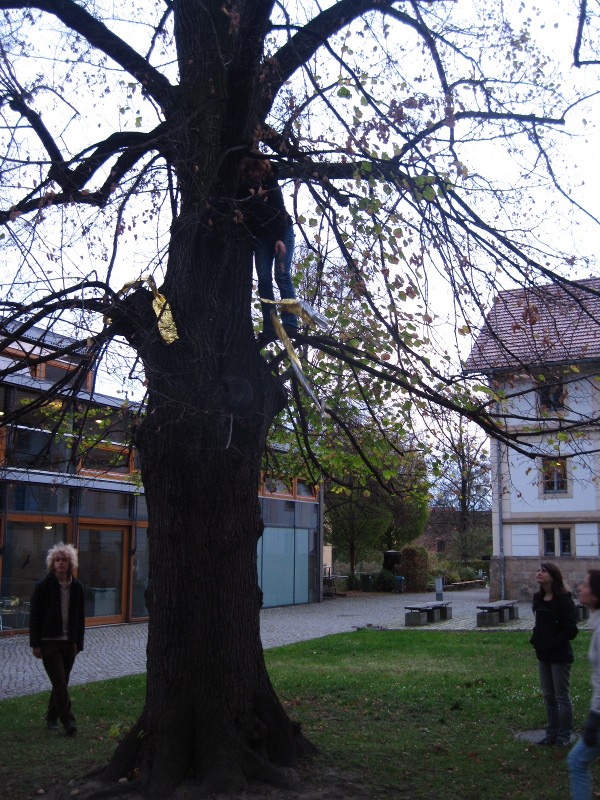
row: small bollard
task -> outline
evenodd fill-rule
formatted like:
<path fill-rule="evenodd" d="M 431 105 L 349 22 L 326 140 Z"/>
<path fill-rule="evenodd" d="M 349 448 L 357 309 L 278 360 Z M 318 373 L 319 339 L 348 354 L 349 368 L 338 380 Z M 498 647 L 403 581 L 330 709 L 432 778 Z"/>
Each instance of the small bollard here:
<path fill-rule="evenodd" d="M 436 601 L 443 601 L 443 581 L 442 576 L 437 576 L 435 580 Z"/>

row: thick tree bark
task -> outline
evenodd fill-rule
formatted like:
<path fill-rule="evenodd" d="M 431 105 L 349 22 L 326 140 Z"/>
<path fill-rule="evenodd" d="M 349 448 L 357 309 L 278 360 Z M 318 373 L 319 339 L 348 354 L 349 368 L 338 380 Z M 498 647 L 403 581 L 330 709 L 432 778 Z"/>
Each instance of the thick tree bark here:
<path fill-rule="evenodd" d="M 251 257 L 247 244 L 198 226 L 198 236 L 190 236 L 190 219 L 174 226 L 171 263 L 178 262 L 177 280 L 163 290 L 172 309 L 179 339 L 170 345 L 161 340 L 150 292 L 142 288 L 126 301 L 120 315 L 124 331 L 144 361 L 149 395 L 147 413 L 136 435 L 149 514 L 149 612 L 147 703 L 136 727 L 118 749 L 104 777 L 110 781 L 137 774 L 148 797 L 165 800 L 185 781 L 194 780 L 198 796 L 241 789 L 249 777 L 285 786 L 288 777 L 277 767 L 294 767 L 298 751 L 310 747 L 286 715 L 271 686 L 265 667 L 259 628 L 261 597 L 257 579 L 256 546 L 263 529 L 258 498 L 261 456 L 271 422 L 284 405 L 284 390 L 279 380 L 272 376 L 256 345 L 250 321 Z"/>
<path fill-rule="evenodd" d="M 138 724 L 120 745 L 103 777 L 109 782 L 132 775 L 148 797 L 165 800 L 187 781 L 195 781 L 194 796 L 239 790 L 253 776 L 281 786 L 288 780 L 281 767 L 294 767 L 298 751 L 310 747 L 285 713 L 272 688 L 265 667 L 259 628 L 261 597 L 257 579 L 256 546 L 262 531 L 258 494 L 261 460 L 271 422 L 284 406 L 284 389 L 258 351 L 252 328 L 252 256 L 248 230 L 234 218 L 233 203 L 239 178 L 239 162 L 254 142 L 264 120 L 260 115 L 259 71 L 272 3 L 250 0 L 233 13 L 218 0 L 176 0 L 172 5 L 180 82 L 175 89 L 149 71 L 146 88 L 160 104 L 164 119 L 156 145 L 176 176 L 176 208 L 164 281 L 160 289 L 172 311 L 178 338 L 171 345 L 162 340 L 150 290 L 140 288 L 110 312 L 112 332 L 124 335 L 143 361 L 148 390 L 147 411 L 136 435 L 149 516 L 149 617 L 147 698 Z M 109 51 L 119 64 L 140 72 L 128 44 L 120 47 L 108 36 Z M 89 40 L 98 35 L 98 24 L 67 1 L 65 14 L 75 13 L 75 24 L 90 26 Z"/>

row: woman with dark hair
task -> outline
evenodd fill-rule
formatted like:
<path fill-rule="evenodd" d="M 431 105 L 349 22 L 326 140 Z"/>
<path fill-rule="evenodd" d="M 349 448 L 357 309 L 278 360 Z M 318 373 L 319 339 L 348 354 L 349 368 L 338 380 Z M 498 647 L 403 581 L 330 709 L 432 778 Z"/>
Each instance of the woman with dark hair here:
<path fill-rule="evenodd" d="M 567 758 L 572 800 L 592 800 L 593 796 L 592 783 L 591 764 L 600 754 L 600 577 L 600 570 L 590 570 L 585 580 L 578 588 L 579 601 L 591 610 L 589 625 L 593 632 L 589 648 L 589 658 L 592 668 L 591 678 L 592 688 L 592 703 L 580 737 Z"/>
<path fill-rule="evenodd" d="M 576 608 L 570 592 L 565 588 L 562 575 L 558 567 L 550 562 L 543 562 L 537 572 L 536 579 L 539 587 L 533 598 L 533 610 L 535 617 L 534 629 L 530 641 L 536 651 L 541 689 L 545 702 L 547 719 L 544 739 L 539 740 L 538 745 L 564 747 L 570 744 L 573 726 L 573 712 L 570 694 L 570 674 L 573 657 L 571 642 L 578 633 Z"/>
<path fill-rule="evenodd" d="M 273 301 L 273 270 L 281 299 L 292 299 L 296 296 L 291 277 L 291 269 L 294 246 L 294 233 L 292 220 L 285 208 L 283 197 L 274 169 L 268 159 L 257 152 L 243 159 L 240 170 L 241 183 L 238 192 L 237 208 L 241 215 L 240 220 L 247 228 L 252 238 L 258 284 L 259 297 Z M 270 304 L 262 304 L 263 329 L 257 340 L 261 346 L 277 339 L 271 318 L 271 311 L 275 308 Z M 281 315 L 284 328 L 290 337 L 297 335 L 298 318 L 284 309 Z"/>

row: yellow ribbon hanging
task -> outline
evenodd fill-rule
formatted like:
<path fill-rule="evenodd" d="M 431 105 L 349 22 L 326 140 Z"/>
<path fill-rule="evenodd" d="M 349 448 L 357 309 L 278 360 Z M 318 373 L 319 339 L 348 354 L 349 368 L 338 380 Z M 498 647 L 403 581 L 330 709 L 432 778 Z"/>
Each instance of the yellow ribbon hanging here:
<path fill-rule="evenodd" d="M 117 293 L 117 297 L 123 297 L 133 288 L 138 288 L 143 285 L 144 281 L 143 279 L 136 279 L 125 284 Z"/>
<path fill-rule="evenodd" d="M 168 344 L 170 344 L 179 339 L 175 323 L 168 303 L 166 299 L 158 290 L 153 277 L 150 275 L 146 277 L 146 281 L 154 297 L 152 305 L 157 318 L 157 322 L 160 334 L 164 341 Z"/>
<path fill-rule="evenodd" d="M 303 373 L 300 361 L 292 343 L 285 330 L 274 309 L 270 315 L 273 326 L 278 337 L 284 346 L 294 372 L 304 389 L 316 405 L 322 416 L 325 409 L 325 405 L 321 403 L 317 398 Z"/>
<path fill-rule="evenodd" d="M 278 300 L 273 300 L 260 298 L 260 303 L 272 304 L 283 307 L 286 312 L 297 315 L 308 325 L 318 326 L 323 329 L 327 329 L 329 325 L 327 318 L 311 306 L 307 301 L 297 298 L 286 298 Z"/>
<path fill-rule="evenodd" d="M 168 303 L 166 299 L 158 290 L 155 282 L 153 276 L 149 275 L 143 279 L 132 281 L 127 283 L 121 288 L 117 294 L 118 297 L 123 297 L 133 288 L 138 288 L 146 282 L 153 295 L 153 300 L 152 304 L 157 320 L 158 329 L 163 340 L 167 344 L 171 344 L 179 339 L 175 323 Z"/>
<path fill-rule="evenodd" d="M 279 339 L 283 344 L 289 358 L 293 371 L 306 392 L 311 398 L 323 415 L 325 408 L 325 404 L 319 402 L 302 371 L 301 363 L 297 355 L 293 345 L 275 311 L 273 309 L 270 315 L 274 329 Z M 283 298 L 279 300 L 260 298 L 260 302 L 282 307 L 288 313 L 294 314 L 301 318 L 307 325 L 316 325 L 324 329 L 329 327 L 328 320 L 305 300 L 297 298 Z"/>

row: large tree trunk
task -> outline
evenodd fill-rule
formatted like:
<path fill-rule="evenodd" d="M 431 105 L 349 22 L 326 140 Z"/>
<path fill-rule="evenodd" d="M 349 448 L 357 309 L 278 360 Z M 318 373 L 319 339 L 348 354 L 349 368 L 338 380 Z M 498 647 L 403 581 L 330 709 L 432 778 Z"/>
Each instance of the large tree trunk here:
<path fill-rule="evenodd" d="M 259 626 L 261 596 L 257 580 L 256 545 L 262 531 L 258 494 L 261 459 L 270 425 L 285 403 L 282 383 L 271 374 L 256 345 L 251 324 L 252 255 L 245 225 L 236 223 L 232 203 L 238 180 L 240 160 L 251 143 L 260 120 L 255 117 L 252 88 L 262 51 L 262 36 L 269 10 L 266 6 L 249 11 L 241 27 L 228 18 L 220 2 L 209 2 L 212 23 L 207 25 L 205 7 L 189 0 L 179 0 L 173 5 L 181 81 L 175 106 L 167 111 L 170 134 L 166 151 L 178 177 L 179 213 L 171 232 L 168 266 L 162 291 L 172 310 L 179 339 L 170 345 L 162 341 L 148 291 L 138 290 L 125 305 L 124 322 L 129 340 L 143 360 L 148 386 L 148 409 L 137 436 L 149 516 L 149 622 L 147 699 L 137 726 L 118 749 L 104 777 L 114 779 L 134 773 L 149 797 L 165 800 L 185 781 L 195 781 L 194 796 L 237 791 L 253 776 L 283 786 L 287 776 L 278 767 L 294 767 L 298 751 L 310 747 L 286 715 L 271 686 L 264 663 Z M 241 37 L 255 46 L 239 48 Z"/>
<path fill-rule="evenodd" d="M 276 767 L 294 767 L 298 751 L 309 746 L 286 715 L 271 686 L 265 667 L 259 628 L 261 593 L 258 586 L 256 547 L 262 531 L 258 493 L 261 458 L 270 424 L 283 405 L 283 386 L 270 372 L 256 345 L 250 321 L 251 258 L 246 246 L 204 232 L 195 237 L 178 235 L 186 225 L 181 219 L 173 233 L 172 259 L 179 260 L 178 284 L 163 289 L 173 311 L 179 339 L 170 346 L 161 340 L 149 292 L 139 289 L 124 307 L 129 339 L 144 360 L 149 392 L 148 409 L 137 435 L 149 516 L 149 590 L 148 683 L 146 705 L 137 726 L 118 749 L 104 777 L 111 781 L 135 773 L 149 797 L 165 800 L 184 780 L 197 781 L 197 796 L 240 789 L 250 776 L 284 785 L 287 776 Z M 191 271 L 182 266 L 186 260 L 195 265 Z"/>

